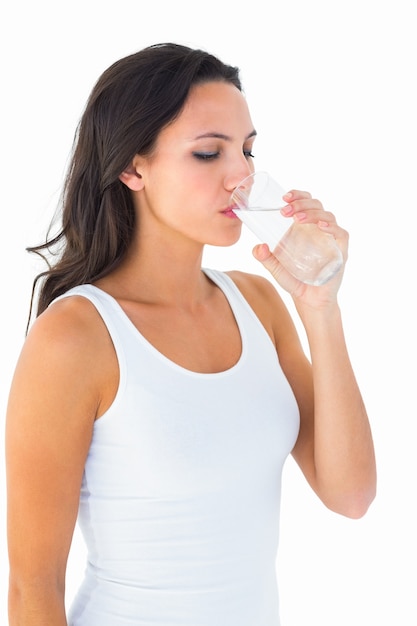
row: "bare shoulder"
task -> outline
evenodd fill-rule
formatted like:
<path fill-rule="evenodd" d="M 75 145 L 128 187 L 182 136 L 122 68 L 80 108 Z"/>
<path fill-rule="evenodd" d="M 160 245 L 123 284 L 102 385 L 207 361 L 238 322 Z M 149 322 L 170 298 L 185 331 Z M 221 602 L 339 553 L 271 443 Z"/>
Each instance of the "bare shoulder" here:
<path fill-rule="evenodd" d="M 111 379 L 117 376 L 117 363 L 110 337 L 102 319 L 92 303 L 84 297 L 74 295 L 62 299 L 50 305 L 34 322 L 28 334 L 20 356 L 16 370 L 16 376 L 21 375 L 34 381 L 48 380 L 51 388 L 59 389 L 66 394 L 72 389 L 72 394 L 79 393 L 79 399 L 85 398 L 86 403 L 96 406 L 97 412 L 103 400 L 102 398 L 107 382 L 112 389 Z"/>
<path fill-rule="evenodd" d="M 238 271 L 231 271 L 226 274 L 232 279 L 260 320 L 276 345 L 282 343 L 284 338 L 288 339 L 296 336 L 295 328 L 293 321 L 285 304 L 282 298 L 273 284 L 266 278 L 259 275 Z"/>
<path fill-rule="evenodd" d="M 28 335 L 28 339 L 33 338 L 34 342 L 40 339 L 50 339 L 55 341 L 62 349 L 66 346 L 70 348 L 76 343 L 84 343 L 90 339 L 94 340 L 96 334 L 100 333 L 101 319 L 93 304 L 87 298 L 77 295 L 73 295 L 61 299 L 51 304 L 35 321 L 32 326 Z"/>
<path fill-rule="evenodd" d="M 270 281 L 264 277 L 259 275 L 235 270 L 225 272 L 235 283 L 241 290 L 243 290 L 249 294 L 253 292 L 255 295 L 269 297 L 276 294 L 279 298 L 278 292 Z"/>
<path fill-rule="evenodd" d="M 100 345 L 100 339 L 106 336 L 99 316 L 90 302 L 85 298 L 78 296 L 70 296 L 52 304 L 35 320 L 29 332 L 22 350 L 22 358 L 28 358 L 48 369 L 48 362 L 54 368 L 59 367 L 59 371 L 67 370 L 69 374 L 81 370 L 93 356 Z"/>

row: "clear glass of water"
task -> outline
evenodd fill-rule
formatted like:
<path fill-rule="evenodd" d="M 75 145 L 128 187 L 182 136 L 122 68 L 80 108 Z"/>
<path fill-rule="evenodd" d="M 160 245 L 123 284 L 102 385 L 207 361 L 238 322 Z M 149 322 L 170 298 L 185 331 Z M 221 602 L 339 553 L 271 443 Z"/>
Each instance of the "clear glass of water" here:
<path fill-rule="evenodd" d="M 295 222 L 291 219 L 282 215 L 280 209 L 287 204 L 282 198 L 286 191 L 266 172 L 260 171 L 254 173 L 242 180 L 232 193 L 230 204 L 232 210 L 241 220 L 258 238 L 263 243 L 267 243 L 271 251 L 285 268 L 295 277 L 302 282 L 313 285 L 322 285 L 332 278 L 340 269 L 343 263 L 342 254 L 333 236 L 320 230 L 316 224 L 306 224 Z"/>

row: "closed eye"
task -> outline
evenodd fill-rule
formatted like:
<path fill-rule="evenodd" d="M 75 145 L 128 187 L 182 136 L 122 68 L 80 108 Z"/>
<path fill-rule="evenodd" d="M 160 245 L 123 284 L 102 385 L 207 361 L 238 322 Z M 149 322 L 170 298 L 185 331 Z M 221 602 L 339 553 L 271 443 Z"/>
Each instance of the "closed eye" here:
<path fill-rule="evenodd" d="M 197 158 L 198 159 L 207 161 L 216 159 L 221 154 L 217 151 L 215 152 L 193 152 L 193 156 Z"/>
<path fill-rule="evenodd" d="M 193 152 L 193 156 L 199 160 L 208 161 L 217 159 L 220 155 L 220 151 L 217 151 L 213 152 Z M 246 158 L 254 158 L 254 155 L 251 150 L 243 150 L 243 153 Z"/>

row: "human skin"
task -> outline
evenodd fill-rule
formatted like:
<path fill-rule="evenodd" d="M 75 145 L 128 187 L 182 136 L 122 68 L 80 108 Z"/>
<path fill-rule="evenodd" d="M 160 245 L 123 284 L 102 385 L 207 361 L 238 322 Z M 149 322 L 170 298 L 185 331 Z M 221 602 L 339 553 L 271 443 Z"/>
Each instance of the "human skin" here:
<path fill-rule="evenodd" d="M 241 340 L 237 324 L 224 295 L 200 270 L 204 245 L 231 246 L 240 237 L 241 223 L 229 210 L 229 196 L 239 181 L 255 169 L 251 155 L 255 134 L 246 99 L 234 86 L 223 82 L 212 82 L 194 87 L 180 116 L 160 133 L 154 152 L 147 158 L 137 155 L 119 178 L 131 191 L 138 223 L 130 248 L 120 266 L 95 284 L 115 297 L 140 332 L 165 356 L 185 368 L 200 372 L 219 372 L 232 366 L 240 358 Z M 79 491 L 94 424 L 110 407 L 118 388 L 118 363 L 107 330 L 91 303 L 80 297 L 70 297 L 51 305 L 33 324 L 20 356 L 10 392 L 7 419 L 7 461 L 10 568 L 9 626 L 66 625 L 64 598 L 66 565 L 78 509 Z M 266 329 L 277 350 L 280 362 L 296 397 L 300 411 L 300 433 L 292 453 L 313 490 L 328 508 L 352 518 L 362 517 L 375 496 L 376 473 L 372 439 L 367 415 L 346 348 L 337 296 L 343 272 L 321 287 L 306 286 L 290 276 L 263 244 L 254 249 L 254 255 L 271 273 L 271 280 L 235 271 L 229 273 Z M 291 190 L 284 211 L 289 220 L 314 223 L 334 237 L 347 260 L 348 234 L 337 224 L 335 217 L 305 191 Z M 292 320 L 272 280 L 291 293 L 309 342 L 311 362 L 306 358 Z"/>

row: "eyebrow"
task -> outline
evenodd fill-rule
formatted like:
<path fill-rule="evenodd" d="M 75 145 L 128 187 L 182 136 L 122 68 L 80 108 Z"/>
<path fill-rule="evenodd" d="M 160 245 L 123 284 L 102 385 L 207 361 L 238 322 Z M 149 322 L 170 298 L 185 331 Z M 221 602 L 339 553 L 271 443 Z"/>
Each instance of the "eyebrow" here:
<path fill-rule="evenodd" d="M 202 134 L 195 137 L 195 140 L 207 138 L 214 138 L 221 139 L 227 141 L 231 141 L 231 137 L 227 135 L 221 133 L 213 132 L 209 132 Z M 245 141 L 257 135 L 257 131 L 253 130 L 245 137 Z"/>

